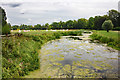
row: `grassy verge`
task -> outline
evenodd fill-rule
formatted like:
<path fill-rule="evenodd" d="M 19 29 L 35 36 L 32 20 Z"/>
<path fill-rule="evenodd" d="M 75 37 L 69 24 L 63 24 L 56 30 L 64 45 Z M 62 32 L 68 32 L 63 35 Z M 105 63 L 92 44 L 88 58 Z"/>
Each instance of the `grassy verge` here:
<path fill-rule="evenodd" d="M 39 59 L 41 58 L 38 57 L 39 53 L 38 51 L 39 51 L 42 45 L 48 41 L 56 39 L 58 39 L 61 37 L 59 36 L 75 35 L 81 35 L 81 31 L 75 31 L 59 32 L 46 32 L 42 31 L 44 32 L 28 32 L 20 34 L 19 33 L 13 34 L 16 36 L 7 37 L 3 37 L 2 40 L 2 64 L 3 62 L 2 67 L 2 77 L 5 78 L 17 78 L 21 76 L 23 76 L 29 74 L 29 72 L 34 70 L 39 69 L 40 65 Z"/>
<path fill-rule="evenodd" d="M 120 50 L 120 46 L 119 33 L 118 31 L 112 31 L 108 32 L 104 31 L 94 31 L 94 33 L 90 36 L 92 39 L 93 40 L 98 40 L 103 43 L 107 43 L 107 45 L 115 49 Z"/>

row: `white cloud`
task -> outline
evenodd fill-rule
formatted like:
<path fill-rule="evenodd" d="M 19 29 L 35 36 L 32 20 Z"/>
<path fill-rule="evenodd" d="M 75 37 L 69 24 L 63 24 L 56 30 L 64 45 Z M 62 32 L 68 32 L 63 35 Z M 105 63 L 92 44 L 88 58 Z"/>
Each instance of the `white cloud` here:
<path fill-rule="evenodd" d="M 10 22 L 12 24 L 31 24 L 33 25 L 39 23 L 43 24 L 46 23 L 52 23 L 54 21 L 58 21 L 62 20 L 65 21 L 70 19 L 74 20 L 73 19 L 86 18 L 91 17 L 89 16 L 102 15 L 107 14 L 107 11 L 111 9 L 118 9 L 118 7 L 117 5 L 119 0 L 0 0 L 0 5 L 3 4 L 13 4 L 15 6 L 14 4 L 22 4 L 18 6 L 13 8 L 13 7 L 8 6 L 4 5 L 2 5 L 3 9 L 4 7 L 7 13 L 7 17 L 9 18 L 8 22 Z"/>

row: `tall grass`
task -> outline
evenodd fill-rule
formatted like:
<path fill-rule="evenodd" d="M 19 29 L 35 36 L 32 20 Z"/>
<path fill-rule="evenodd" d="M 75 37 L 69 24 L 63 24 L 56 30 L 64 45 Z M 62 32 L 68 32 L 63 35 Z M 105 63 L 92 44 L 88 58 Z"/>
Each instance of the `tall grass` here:
<path fill-rule="evenodd" d="M 32 39 L 22 36 L 17 36 L 13 37 L 7 37 L 3 38 L 2 47 L 2 56 L 3 54 L 2 61 L 3 61 L 2 64 L 3 62 L 2 67 L 2 77 L 5 78 L 13 78 L 26 75 L 26 73 L 27 75 L 29 71 L 32 71 L 39 68 L 39 60 L 38 55 L 39 53 L 37 52 L 40 47 L 41 43 L 39 43 L 35 41 Z"/>

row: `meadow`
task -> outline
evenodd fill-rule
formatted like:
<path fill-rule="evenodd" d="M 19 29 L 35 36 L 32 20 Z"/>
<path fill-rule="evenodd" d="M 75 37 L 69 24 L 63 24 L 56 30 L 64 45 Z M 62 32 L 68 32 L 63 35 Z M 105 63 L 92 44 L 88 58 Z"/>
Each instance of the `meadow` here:
<path fill-rule="evenodd" d="M 114 40 L 118 40 L 119 38 L 118 37 L 120 33 L 118 32 L 120 31 L 113 31 L 107 32 L 103 30 L 100 30 L 95 32 L 96 33 L 100 36 L 102 36 L 114 39 Z"/>

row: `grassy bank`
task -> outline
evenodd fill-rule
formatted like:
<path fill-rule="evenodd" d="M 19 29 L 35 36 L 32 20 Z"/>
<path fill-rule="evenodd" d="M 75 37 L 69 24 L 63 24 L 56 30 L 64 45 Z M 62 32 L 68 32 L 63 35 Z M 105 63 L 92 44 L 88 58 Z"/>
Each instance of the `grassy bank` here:
<path fill-rule="evenodd" d="M 90 36 L 92 39 L 93 40 L 98 40 L 103 43 L 107 43 L 107 45 L 115 49 L 120 50 L 120 47 L 118 46 L 120 46 L 119 33 L 118 31 L 112 31 L 108 32 L 104 31 L 93 31 L 94 33 Z"/>
<path fill-rule="evenodd" d="M 3 37 L 2 40 L 2 62 L 3 60 L 2 69 L 2 77 L 5 78 L 15 78 L 29 74 L 29 72 L 34 70 L 39 69 L 40 65 L 39 59 L 41 59 L 37 56 L 39 55 L 39 51 L 42 45 L 48 41 L 56 39 L 58 39 L 61 37 L 59 36 L 75 35 L 81 35 L 81 31 L 73 31 L 61 32 L 55 31 L 57 32 L 48 32 L 45 31 L 41 32 L 24 32 L 21 34 L 16 33 L 16 35 L 14 32 L 14 36 L 8 37 Z"/>

